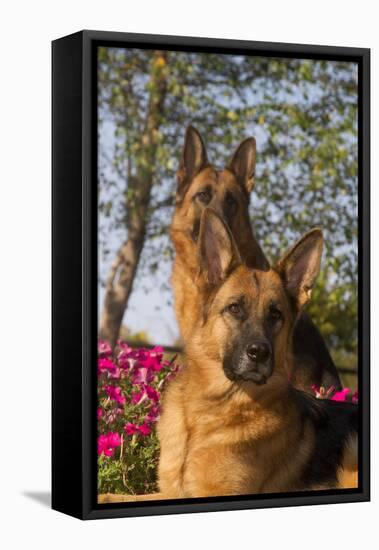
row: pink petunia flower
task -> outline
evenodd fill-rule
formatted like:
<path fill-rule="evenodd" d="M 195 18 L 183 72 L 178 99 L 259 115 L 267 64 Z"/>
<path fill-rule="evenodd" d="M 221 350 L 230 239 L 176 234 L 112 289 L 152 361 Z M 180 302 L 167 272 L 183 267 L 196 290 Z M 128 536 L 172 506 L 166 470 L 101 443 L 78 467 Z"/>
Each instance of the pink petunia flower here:
<path fill-rule="evenodd" d="M 151 357 L 155 359 L 155 360 L 152 365 L 152 369 L 156 371 L 160 371 L 163 367 L 164 366 L 162 362 L 163 355 L 164 351 L 162 347 L 160 346 L 155 346 L 151 351 Z"/>
<path fill-rule="evenodd" d="M 99 420 L 102 416 L 102 409 L 103 408 L 99 407 L 97 409 L 97 419 Z"/>
<path fill-rule="evenodd" d="M 138 431 L 138 427 L 133 423 L 126 423 L 124 427 L 124 431 L 125 431 L 127 435 L 133 435 L 137 433 Z"/>
<path fill-rule="evenodd" d="M 131 396 L 131 402 L 133 405 L 140 404 L 147 398 L 146 392 L 142 391 L 139 392 L 133 392 Z"/>
<path fill-rule="evenodd" d="M 133 348 L 131 348 L 127 342 L 121 340 L 117 340 L 117 345 L 119 349 L 127 354 L 133 354 Z"/>
<path fill-rule="evenodd" d="M 107 342 L 103 340 L 99 340 L 98 343 L 98 353 L 99 355 L 104 354 L 110 354 L 112 351 L 111 347 L 108 342 Z"/>
<path fill-rule="evenodd" d="M 149 435 L 151 433 L 151 429 L 145 422 L 138 427 L 139 434 L 140 433 L 145 436 Z"/>
<path fill-rule="evenodd" d="M 105 454 L 106 456 L 110 456 L 114 453 L 108 448 L 108 439 L 106 435 L 101 435 L 98 437 L 97 446 L 97 451 L 98 455 Z"/>
<path fill-rule="evenodd" d="M 132 393 L 131 399 L 131 403 L 134 404 L 140 404 L 147 399 L 148 399 L 154 402 L 158 402 L 160 398 L 160 393 L 151 386 L 149 385 L 142 385 L 142 387 L 141 391 L 135 392 Z"/>
<path fill-rule="evenodd" d="M 116 420 L 119 415 L 124 412 L 123 409 L 117 408 L 115 408 L 108 412 L 107 416 L 105 420 L 107 424 L 109 424 Z"/>
<path fill-rule="evenodd" d="M 151 423 L 156 422 L 158 421 L 160 414 L 159 406 L 155 405 L 151 407 L 148 413 L 145 418 L 145 422 Z"/>
<path fill-rule="evenodd" d="M 141 366 L 154 371 L 160 371 L 163 367 L 161 360 L 163 355 L 163 350 L 160 346 L 156 346 L 151 350 L 143 349 L 139 350 L 140 352 L 138 357 L 138 361 Z"/>
<path fill-rule="evenodd" d="M 346 401 L 347 397 L 347 396 L 350 392 L 350 389 L 348 388 L 344 388 L 340 391 L 335 393 L 331 398 L 331 400 L 342 402 Z"/>
<path fill-rule="evenodd" d="M 105 386 L 104 385 L 104 390 L 108 396 L 119 404 L 121 405 L 125 404 L 126 400 L 126 399 L 122 394 L 122 390 L 120 386 L 116 386 L 109 385 Z"/>
<path fill-rule="evenodd" d="M 158 393 L 156 389 L 151 386 L 147 385 L 145 388 L 146 393 L 149 399 L 155 402 L 158 402 L 160 398 L 160 396 L 159 391 Z"/>
<path fill-rule="evenodd" d="M 130 367 L 134 364 L 134 360 L 130 358 L 130 353 L 126 350 L 122 350 L 118 355 L 117 359 L 118 363 L 119 366 L 125 370 L 129 370 Z"/>
<path fill-rule="evenodd" d="M 104 357 L 100 357 L 98 360 L 98 373 L 100 374 L 104 372 L 108 372 L 110 374 L 116 374 L 118 369 L 118 368 L 114 362 L 108 358 Z"/>
<path fill-rule="evenodd" d="M 133 385 L 142 384 L 146 384 L 151 383 L 154 377 L 154 375 L 152 371 L 145 367 L 138 367 L 133 369 L 132 376 L 132 383 Z"/>
<path fill-rule="evenodd" d="M 121 445 L 121 440 L 120 435 L 116 432 L 108 432 L 108 443 L 109 447 L 111 447 L 116 448 L 116 447 Z"/>
<path fill-rule="evenodd" d="M 109 457 L 113 455 L 115 448 L 121 445 L 121 439 L 120 435 L 116 432 L 109 432 L 106 434 L 102 434 L 98 436 L 97 447 L 97 452 L 99 456 L 102 454 Z"/>

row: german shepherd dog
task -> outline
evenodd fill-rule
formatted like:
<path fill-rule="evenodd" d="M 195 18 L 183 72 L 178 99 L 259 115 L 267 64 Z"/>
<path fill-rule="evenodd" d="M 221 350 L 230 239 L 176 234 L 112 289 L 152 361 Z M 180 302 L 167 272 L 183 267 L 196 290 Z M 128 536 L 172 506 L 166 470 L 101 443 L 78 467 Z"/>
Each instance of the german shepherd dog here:
<path fill-rule="evenodd" d="M 184 149 L 178 172 L 178 184 L 175 210 L 171 227 L 171 236 L 176 254 L 173 269 L 172 281 L 175 301 L 176 316 L 184 343 L 188 342 L 200 316 L 199 290 L 196 284 L 197 267 L 196 250 L 201 214 L 205 207 L 212 207 L 228 224 L 235 240 L 242 260 L 247 266 L 261 270 L 269 270 L 269 264 L 253 233 L 248 212 L 250 194 L 254 186 L 254 178 L 256 151 L 255 138 L 248 138 L 239 145 L 229 165 L 223 170 L 217 170 L 209 163 L 205 146 L 199 133 L 191 126 L 186 130 Z M 292 382 L 296 387 L 309 391 L 312 385 L 329 387 L 334 386 L 336 391 L 342 388 L 336 368 L 320 333 L 307 315 L 303 313 L 299 318 L 294 331 L 294 347 L 295 365 Z"/>
<path fill-rule="evenodd" d="M 187 363 L 167 388 L 163 400 L 163 411 L 157 427 L 161 448 L 159 468 L 159 484 L 161 493 L 166 497 L 193 497 L 282 492 L 357 486 L 357 444 L 358 406 L 351 404 L 318 399 L 293 387 L 288 377 L 293 368 L 292 335 L 298 316 L 309 299 L 319 270 L 322 247 L 322 231 L 317 229 L 310 230 L 291 248 L 273 268 L 265 270 L 253 269 L 243 264 L 237 246 L 229 229 L 215 211 L 207 207 L 202 214 L 198 240 L 199 287 L 201 308 L 201 319 L 194 329 L 186 348 Z"/>

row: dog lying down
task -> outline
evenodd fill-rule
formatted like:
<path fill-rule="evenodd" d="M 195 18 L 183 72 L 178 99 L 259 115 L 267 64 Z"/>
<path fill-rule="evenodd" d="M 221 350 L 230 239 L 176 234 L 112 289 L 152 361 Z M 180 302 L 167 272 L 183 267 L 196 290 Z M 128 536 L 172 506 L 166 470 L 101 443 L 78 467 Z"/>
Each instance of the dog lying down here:
<path fill-rule="evenodd" d="M 186 365 L 166 389 L 158 431 L 161 447 L 159 467 L 159 487 L 161 494 L 172 498 L 269 493 L 352 487 L 357 487 L 357 448 L 358 408 L 355 404 L 321 400 L 292 387 L 288 380 L 293 366 L 292 331 L 297 318 L 310 298 L 320 267 L 323 239 L 321 230 L 313 229 L 303 236 L 282 258 L 275 267 L 265 271 L 249 268 L 242 263 L 234 240 L 228 228 L 216 212 L 207 207 L 202 214 L 198 242 L 198 285 L 201 298 L 202 317 L 186 347 Z"/>

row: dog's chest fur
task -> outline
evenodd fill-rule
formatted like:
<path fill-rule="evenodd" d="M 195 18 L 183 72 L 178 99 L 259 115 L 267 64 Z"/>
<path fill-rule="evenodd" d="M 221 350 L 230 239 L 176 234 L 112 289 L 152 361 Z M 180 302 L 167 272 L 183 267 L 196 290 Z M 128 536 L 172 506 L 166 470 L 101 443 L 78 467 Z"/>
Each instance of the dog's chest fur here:
<path fill-rule="evenodd" d="M 313 434 L 310 426 L 302 425 L 300 430 L 293 430 L 290 425 L 295 423 L 296 410 L 282 402 L 261 406 L 253 403 L 245 396 L 237 393 L 219 401 L 212 401 L 199 399 L 195 402 L 185 399 L 184 413 L 186 418 L 187 436 L 187 450 L 182 471 L 182 485 L 184 494 L 191 496 L 256 493 L 289 490 L 294 490 L 299 484 L 299 473 L 309 458 L 313 445 Z M 296 457 L 292 456 L 294 445 L 297 449 Z"/>
<path fill-rule="evenodd" d="M 344 481 L 341 475 L 356 472 L 356 443 L 353 439 L 357 429 L 357 408 L 349 404 L 342 407 L 338 404 L 319 402 L 304 394 L 292 389 L 280 396 L 275 397 L 272 391 L 270 401 L 255 402 L 243 392 L 230 388 L 216 395 L 209 395 L 199 379 L 189 377 L 189 372 L 187 368 L 169 386 L 165 397 L 162 416 L 158 428 L 161 445 L 161 458 L 159 468 L 159 484 L 162 492 L 173 497 L 191 497 L 284 492 L 341 487 L 352 487 L 350 479 Z"/>

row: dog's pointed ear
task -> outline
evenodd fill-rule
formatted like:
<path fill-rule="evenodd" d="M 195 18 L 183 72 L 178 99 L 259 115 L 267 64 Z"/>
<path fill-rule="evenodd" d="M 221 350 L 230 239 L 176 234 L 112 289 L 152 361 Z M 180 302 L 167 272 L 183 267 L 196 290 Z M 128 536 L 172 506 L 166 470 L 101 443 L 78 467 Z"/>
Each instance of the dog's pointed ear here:
<path fill-rule="evenodd" d="M 284 282 L 287 291 L 294 300 L 298 309 L 300 309 L 311 299 L 311 293 L 320 269 L 323 244 L 323 237 L 321 229 L 315 228 L 308 232 L 301 238 L 297 242 L 293 247 L 288 250 L 284 256 L 279 262 L 276 267 Z"/>
<path fill-rule="evenodd" d="M 177 196 L 180 201 L 183 198 L 194 176 L 207 166 L 208 162 L 206 149 L 200 133 L 192 126 L 188 126 L 185 135 L 185 141 L 182 156 L 177 174 L 178 185 L 177 190 Z"/>
<path fill-rule="evenodd" d="M 222 282 L 232 270 L 236 268 L 241 262 L 239 253 L 231 232 L 224 222 L 214 210 L 210 208 L 206 208 L 202 213 L 198 243 L 199 249 L 199 261 L 200 275 L 206 284 L 212 285 L 216 285 Z"/>
<path fill-rule="evenodd" d="M 233 172 L 236 177 L 238 182 L 245 188 L 248 193 L 250 193 L 254 186 L 254 180 L 256 160 L 256 141 L 254 137 L 250 137 L 241 142 L 233 156 L 228 168 Z"/>

